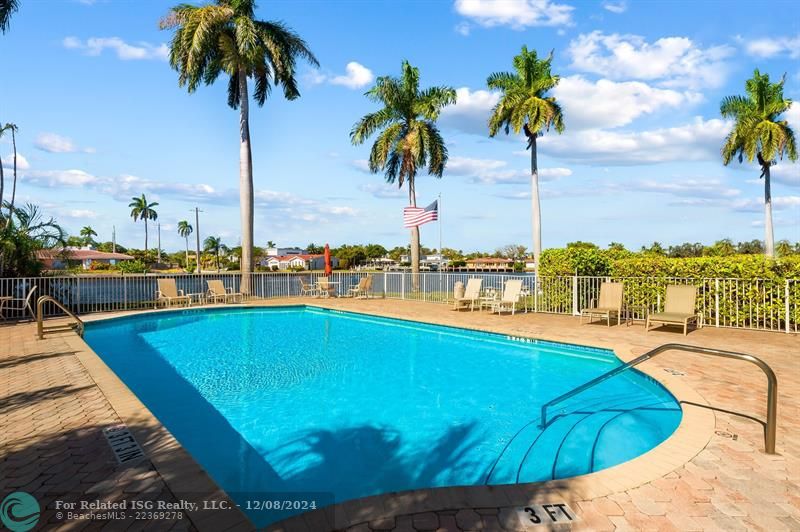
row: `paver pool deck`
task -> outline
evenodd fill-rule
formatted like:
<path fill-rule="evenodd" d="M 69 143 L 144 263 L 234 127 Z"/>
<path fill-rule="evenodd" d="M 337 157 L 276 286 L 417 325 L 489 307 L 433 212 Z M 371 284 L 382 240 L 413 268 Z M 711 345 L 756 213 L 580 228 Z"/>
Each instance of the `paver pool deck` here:
<path fill-rule="evenodd" d="M 570 526 L 578 530 L 800 530 L 800 336 L 787 334 L 705 327 L 685 337 L 674 329 L 659 329 L 646 334 L 642 325 L 606 327 L 603 323 L 579 326 L 577 317 L 544 314 L 490 315 L 486 313 L 454 312 L 442 304 L 386 300 L 306 299 L 296 298 L 249 303 L 266 305 L 304 304 L 614 349 L 620 359 L 629 360 L 663 343 L 682 343 L 750 353 L 764 359 L 776 372 L 779 383 L 777 455 L 765 455 L 762 424 L 766 414 L 766 380 L 760 369 L 744 362 L 671 351 L 639 367 L 665 384 L 683 404 L 684 419 L 676 434 L 652 451 L 632 461 L 591 475 L 540 484 L 422 490 L 372 497 L 304 514 L 270 526 L 270 530 L 303 531 L 350 530 L 362 532 L 390 530 L 407 531 L 525 530 L 515 509 L 530 503 L 567 502 L 580 519 Z M 15 490 L 33 493 L 44 507 L 54 499 L 100 498 L 104 500 L 226 500 L 226 496 L 141 403 L 75 333 L 59 333 L 37 340 L 35 323 L 0 324 L 0 498 Z M 129 529 L 246 530 L 253 528 L 240 511 L 191 510 L 168 519 L 82 520 L 65 521 L 50 507 L 43 511 L 39 526 L 55 529 Z M 144 458 L 132 464 L 119 464 L 101 429 L 125 423 L 145 452 Z M 109 316 L 87 315 L 87 320 Z"/>

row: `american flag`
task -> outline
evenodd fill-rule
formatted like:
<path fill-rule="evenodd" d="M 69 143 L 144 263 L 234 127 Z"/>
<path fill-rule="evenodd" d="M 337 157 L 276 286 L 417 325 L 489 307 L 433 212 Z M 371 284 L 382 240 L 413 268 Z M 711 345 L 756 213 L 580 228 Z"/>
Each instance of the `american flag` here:
<path fill-rule="evenodd" d="M 438 220 L 438 199 L 423 209 L 418 207 L 405 207 L 403 211 L 404 227 L 409 228 L 417 227 L 421 225 L 429 222 Z"/>

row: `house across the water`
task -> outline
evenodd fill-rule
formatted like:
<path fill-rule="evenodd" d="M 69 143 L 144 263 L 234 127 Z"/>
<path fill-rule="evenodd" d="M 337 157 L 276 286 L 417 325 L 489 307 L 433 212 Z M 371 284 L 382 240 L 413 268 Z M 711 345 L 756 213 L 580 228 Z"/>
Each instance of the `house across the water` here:
<path fill-rule="evenodd" d="M 62 250 L 40 250 L 36 252 L 36 256 L 39 261 L 43 263 L 45 269 L 52 270 L 56 270 L 65 269 L 79 264 L 84 270 L 90 270 L 93 263 L 98 263 L 115 265 L 120 261 L 135 259 L 132 256 L 121 253 L 114 253 L 97 251 L 88 246 L 86 247 L 67 247 Z"/>

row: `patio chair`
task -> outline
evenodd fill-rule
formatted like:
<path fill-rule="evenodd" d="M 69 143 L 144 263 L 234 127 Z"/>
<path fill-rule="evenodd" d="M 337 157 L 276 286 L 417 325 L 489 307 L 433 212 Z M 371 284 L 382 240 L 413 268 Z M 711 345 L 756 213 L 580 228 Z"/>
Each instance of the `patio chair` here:
<path fill-rule="evenodd" d="M 300 286 L 300 295 L 307 297 L 314 297 L 318 295 L 316 287 L 312 284 L 307 283 L 302 279 L 298 279 Z"/>
<path fill-rule="evenodd" d="M 323 276 L 318 279 L 317 283 L 319 292 L 322 297 L 335 297 L 337 289 L 335 285 L 331 284 L 327 276 Z"/>
<path fill-rule="evenodd" d="M 490 308 L 492 313 L 496 312 L 498 313 L 510 311 L 513 316 L 515 312 L 516 306 L 521 296 L 522 284 L 522 280 L 508 280 L 505 284 L 501 300 L 493 301 Z"/>
<path fill-rule="evenodd" d="M 215 302 L 220 300 L 225 303 L 230 302 L 236 302 L 237 298 L 241 303 L 244 295 L 240 292 L 234 292 L 232 288 L 226 288 L 221 280 L 207 280 L 208 291 L 207 292 L 207 298 Z"/>
<path fill-rule="evenodd" d="M 0 298 L 0 316 L 4 321 L 6 318 L 4 311 L 8 310 L 17 311 L 23 311 L 23 317 L 25 310 L 28 310 L 32 318 L 36 319 L 35 312 L 31 303 L 32 298 L 34 293 L 37 289 L 37 285 L 33 285 L 24 298 L 16 298 L 10 297 Z"/>
<path fill-rule="evenodd" d="M 617 318 L 617 325 L 621 324 L 621 317 L 623 301 L 623 284 L 619 283 L 603 282 L 600 287 L 600 293 L 596 306 L 594 297 L 591 299 L 589 307 L 581 310 L 579 323 L 582 323 L 583 317 L 587 316 L 589 319 L 588 323 L 591 323 L 594 317 L 598 317 L 605 318 L 609 327 L 611 326 L 611 319 L 614 314 Z"/>
<path fill-rule="evenodd" d="M 163 304 L 167 307 L 171 307 L 173 303 L 189 305 L 191 301 L 190 296 L 184 294 L 184 290 L 177 290 L 175 279 L 169 278 L 165 279 L 157 279 L 158 289 L 156 293 L 157 304 Z"/>
<path fill-rule="evenodd" d="M 372 275 L 368 275 L 361 278 L 356 286 L 350 288 L 348 292 L 348 296 L 353 298 L 360 297 L 368 298 L 371 290 L 372 284 Z"/>
<path fill-rule="evenodd" d="M 665 304 L 663 312 L 648 315 L 646 325 L 645 332 L 649 331 L 651 323 L 663 325 L 682 325 L 684 336 L 688 335 L 688 324 L 693 321 L 697 328 L 702 327 L 702 320 L 696 311 L 696 301 L 697 289 L 695 286 L 683 285 L 671 285 L 666 288 Z"/>
<path fill-rule="evenodd" d="M 482 284 L 482 278 L 469 278 L 463 296 L 454 298 L 454 303 L 453 310 L 458 310 L 462 308 L 466 308 L 467 304 L 469 305 L 470 311 L 473 311 L 476 303 L 480 301 L 480 295 Z"/>

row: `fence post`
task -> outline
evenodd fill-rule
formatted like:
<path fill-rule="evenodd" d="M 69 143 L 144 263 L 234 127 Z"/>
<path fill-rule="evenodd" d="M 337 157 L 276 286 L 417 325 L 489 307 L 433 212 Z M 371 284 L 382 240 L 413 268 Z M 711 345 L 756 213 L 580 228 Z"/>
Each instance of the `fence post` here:
<path fill-rule="evenodd" d="M 790 280 L 786 278 L 785 283 L 785 331 L 788 335 L 791 331 L 790 322 L 791 315 L 790 308 Z"/>
<path fill-rule="evenodd" d="M 578 306 L 578 278 L 576 274 L 572 278 L 572 315 L 579 315 Z"/>
<path fill-rule="evenodd" d="M 719 278 L 715 278 L 715 325 L 718 329 L 720 325 L 719 320 L 720 313 L 719 298 Z"/>
<path fill-rule="evenodd" d="M 124 309 L 128 311 L 128 306 L 127 285 L 127 279 L 124 273 L 122 274 L 123 280 L 123 289 Z"/>
<path fill-rule="evenodd" d="M 388 273 L 384 271 L 383 274 L 383 299 L 386 299 L 387 295 L 387 278 L 389 274 Z"/>
<path fill-rule="evenodd" d="M 290 272 L 287 271 L 286 273 L 287 279 L 287 284 L 286 282 L 287 290 L 287 298 L 290 297 L 291 288 L 290 287 Z"/>
<path fill-rule="evenodd" d="M 540 284 L 540 280 L 538 275 L 534 275 L 534 313 L 538 313 L 539 288 Z"/>
<path fill-rule="evenodd" d="M 405 272 L 401 272 L 401 300 L 405 300 Z"/>

